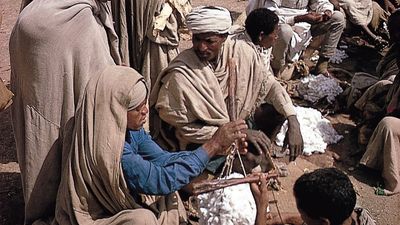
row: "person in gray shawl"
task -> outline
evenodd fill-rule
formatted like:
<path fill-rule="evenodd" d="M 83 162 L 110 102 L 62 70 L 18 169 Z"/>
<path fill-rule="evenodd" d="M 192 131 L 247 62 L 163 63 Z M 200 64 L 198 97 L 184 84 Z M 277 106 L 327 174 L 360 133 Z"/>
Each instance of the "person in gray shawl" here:
<path fill-rule="evenodd" d="M 118 40 L 113 28 L 110 8 L 107 2 L 96 0 L 23 0 L 22 9 L 10 37 L 11 89 L 15 95 L 12 107 L 12 120 L 16 144 L 17 155 L 22 177 L 22 183 L 25 205 L 25 224 L 50 223 L 54 215 L 56 196 L 61 176 L 61 171 L 69 151 L 66 147 L 72 137 L 73 119 L 76 108 L 88 81 L 92 76 L 109 65 L 120 64 L 120 59 L 118 53 Z"/>

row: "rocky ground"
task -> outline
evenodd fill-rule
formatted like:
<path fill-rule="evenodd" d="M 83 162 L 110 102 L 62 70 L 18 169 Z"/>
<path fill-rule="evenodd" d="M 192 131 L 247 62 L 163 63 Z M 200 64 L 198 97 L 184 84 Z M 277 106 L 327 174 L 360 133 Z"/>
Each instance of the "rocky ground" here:
<path fill-rule="evenodd" d="M 400 196 L 384 197 L 374 195 L 373 188 L 379 180 L 379 174 L 363 171 L 355 168 L 359 159 L 360 155 L 352 156 L 359 148 L 357 144 L 356 125 L 347 114 L 337 113 L 338 114 L 329 115 L 328 118 L 340 134 L 344 135 L 344 139 L 336 145 L 329 146 L 325 154 L 315 154 L 309 157 L 301 157 L 317 167 L 328 167 L 333 166 L 339 168 L 348 174 L 354 183 L 358 193 L 358 204 L 370 211 L 372 215 L 380 225 L 390 225 L 399 224 L 400 218 Z M 0 225 L 18 225 L 23 223 L 23 200 L 19 169 L 17 160 L 9 110 L 0 113 Z M 8 48 L 8 42 L 11 31 L 19 10 L 20 0 L 1 0 L 0 9 L 0 77 L 7 82 L 9 81 L 10 71 Z M 374 71 L 376 64 L 380 56 L 374 52 L 371 48 L 350 48 L 348 52 L 350 58 L 339 65 L 334 65 L 353 72 L 356 71 Z M 232 16 L 235 18 L 243 11 L 246 5 L 247 1 L 227 0 L 214 1 L 208 0 L 192 0 L 194 5 L 218 5 L 226 7 L 232 12 Z M 186 48 L 190 46 L 190 41 L 182 41 L 181 48 Z"/>

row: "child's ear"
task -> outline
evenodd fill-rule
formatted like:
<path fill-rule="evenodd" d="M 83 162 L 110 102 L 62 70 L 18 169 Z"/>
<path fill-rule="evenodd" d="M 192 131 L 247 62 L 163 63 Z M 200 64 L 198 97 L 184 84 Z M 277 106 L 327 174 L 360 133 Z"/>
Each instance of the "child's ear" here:
<path fill-rule="evenodd" d="M 258 41 L 261 42 L 263 38 L 264 33 L 265 32 L 261 31 L 258 37 Z"/>
<path fill-rule="evenodd" d="M 326 218 L 320 218 L 321 224 L 322 225 L 331 225 L 330 221 Z"/>

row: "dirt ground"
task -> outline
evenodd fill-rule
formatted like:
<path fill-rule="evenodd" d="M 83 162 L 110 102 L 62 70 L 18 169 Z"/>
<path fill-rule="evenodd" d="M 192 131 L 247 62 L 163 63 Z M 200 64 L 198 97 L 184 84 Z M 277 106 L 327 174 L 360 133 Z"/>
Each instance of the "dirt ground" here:
<path fill-rule="evenodd" d="M 344 136 L 344 139 L 336 145 L 329 146 L 325 154 L 315 154 L 309 157 L 300 157 L 304 160 L 316 167 L 328 167 L 333 166 L 339 168 L 348 174 L 351 178 L 357 190 L 358 196 L 358 205 L 368 209 L 379 225 L 392 225 L 399 224 L 400 218 L 400 196 L 384 197 L 374 195 L 373 188 L 379 180 L 379 174 L 369 171 L 365 171 L 355 168 L 360 157 L 351 155 L 359 148 L 357 144 L 356 126 L 347 114 L 335 114 L 328 117 L 338 132 Z M 0 113 L 0 225 L 17 225 L 22 224 L 24 208 L 20 175 L 17 159 L 9 109 L 7 111 Z M 19 10 L 20 0 L 0 0 L 0 48 L 0 77 L 8 83 L 10 74 L 8 47 L 9 36 L 16 19 Z M 354 51 L 346 52 L 351 56 L 339 66 L 352 71 L 374 71 L 376 64 L 380 56 L 369 49 L 362 48 Z M 217 2 L 210 0 L 192 0 L 194 5 L 219 5 L 228 8 L 232 13 L 232 17 L 237 17 L 244 9 L 246 5 L 247 1 L 227 0 L 221 0 Z M 184 40 L 180 48 L 186 48 L 190 46 L 190 42 Z"/>

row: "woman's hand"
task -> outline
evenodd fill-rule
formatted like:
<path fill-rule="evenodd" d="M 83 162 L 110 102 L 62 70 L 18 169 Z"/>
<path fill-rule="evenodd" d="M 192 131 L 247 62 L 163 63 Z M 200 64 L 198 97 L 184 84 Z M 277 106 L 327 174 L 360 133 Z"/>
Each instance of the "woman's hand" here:
<path fill-rule="evenodd" d="M 247 129 L 246 132 L 246 136 L 247 134 L 246 140 L 250 143 L 254 145 L 254 146 L 257 150 L 259 154 L 260 155 L 264 153 L 267 156 L 271 147 L 271 142 L 269 138 L 264 134 L 264 132 L 257 130 Z"/>
<path fill-rule="evenodd" d="M 239 141 L 239 147 L 241 147 L 241 152 L 242 154 L 247 152 L 246 134 L 247 126 L 244 120 L 238 120 L 236 121 L 230 122 L 220 127 L 215 133 L 212 138 L 205 143 L 203 147 L 207 152 L 210 157 L 211 157 L 217 154 L 226 154 L 226 150 L 237 140 Z"/>

